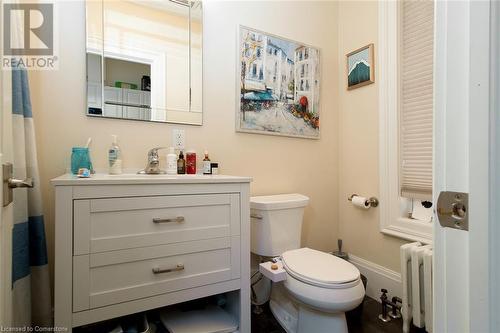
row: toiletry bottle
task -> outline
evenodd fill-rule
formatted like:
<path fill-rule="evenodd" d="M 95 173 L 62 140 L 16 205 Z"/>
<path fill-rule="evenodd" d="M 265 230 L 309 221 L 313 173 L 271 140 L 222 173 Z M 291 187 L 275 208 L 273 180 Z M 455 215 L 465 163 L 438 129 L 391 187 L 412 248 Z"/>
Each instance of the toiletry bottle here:
<path fill-rule="evenodd" d="M 186 173 L 189 174 L 196 174 L 196 152 L 193 150 L 188 150 L 186 153 Z"/>
<path fill-rule="evenodd" d="M 120 147 L 117 144 L 117 135 L 111 135 L 112 137 L 112 144 L 108 152 L 109 168 L 109 174 L 116 175 L 118 175 L 122 173 L 122 156 Z"/>
<path fill-rule="evenodd" d="M 211 162 L 209 158 L 209 155 L 207 150 L 206 149 L 204 153 L 203 166 L 203 174 L 207 175 L 211 174 Z"/>
<path fill-rule="evenodd" d="M 181 150 L 179 154 L 179 157 L 177 161 L 177 173 L 180 174 L 185 174 L 186 172 L 186 165 L 184 157 L 182 150 Z"/>
<path fill-rule="evenodd" d="M 167 154 L 167 168 L 166 173 L 169 174 L 177 174 L 177 156 L 173 147 L 170 147 L 169 150 L 169 154 Z"/>
<path fill-rule="evenodd" d="M 211 174 L 214 175 L 218 175 L 219 173 L 219 167 L 218 163 L 214 163 L 216 162 L 212 163 L 211 164 Z"/>

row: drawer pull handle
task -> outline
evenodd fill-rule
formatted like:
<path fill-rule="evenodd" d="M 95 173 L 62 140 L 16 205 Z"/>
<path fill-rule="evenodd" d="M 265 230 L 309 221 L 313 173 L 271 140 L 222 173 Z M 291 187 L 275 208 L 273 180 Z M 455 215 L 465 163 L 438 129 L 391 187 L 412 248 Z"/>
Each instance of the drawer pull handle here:
<path fill-rule="evenodd" d="M 250 217 L 255 219 L 262 220 L 263 218 L 262 216 L 255 214 L 251 214 Z"/>
<path fill-rule="evenodd" d="M 159 267 L 154 267 L 151 271 L 155 274 L 167 273 L 171 272 L 180 271 L 184 270 L 184 264 L 177 264 L 177 266 L 173 268 L 167 268 L 163 269 Z"/>
<path fill-rule="evenodd" d="M 158 224 L 161 223 L 181 223 L 185 221 L 185 218 L 182 216 L 177 216 L 179 217 L 171 218 L 153 218 L 153 222 Z"/>

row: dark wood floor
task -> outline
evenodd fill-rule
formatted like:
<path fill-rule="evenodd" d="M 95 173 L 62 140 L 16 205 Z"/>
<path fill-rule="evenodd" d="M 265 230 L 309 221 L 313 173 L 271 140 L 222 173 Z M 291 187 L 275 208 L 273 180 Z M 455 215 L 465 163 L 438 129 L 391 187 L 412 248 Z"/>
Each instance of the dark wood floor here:
<path fill-rule="evenodd" d="M 381 321 L 377 318 L 381 311 L 381 306 L 377 301 L 365 296 L 365 300 L 361 311 L 354 311 L 346 314 L 349 333 L 398 333 L 402 332 L 402 319 L 394 319 L 387 323 Z M 263 313 L 259 314 L 252 313 L 252 333 L 286 333 L 273 316 L 267 304 L 263 308 Z M 415 333 L 425 333 L 425 330 L 412 327 L 410 332 Z"/>

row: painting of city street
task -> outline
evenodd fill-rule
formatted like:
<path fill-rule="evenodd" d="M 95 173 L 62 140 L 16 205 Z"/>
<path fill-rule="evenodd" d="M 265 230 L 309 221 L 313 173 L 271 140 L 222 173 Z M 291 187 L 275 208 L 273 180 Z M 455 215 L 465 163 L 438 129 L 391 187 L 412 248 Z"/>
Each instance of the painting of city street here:
<path fill-rule="evenodd" d="M 319 102 L 320 82 L 319 49 L 244 27 L 240 27 L 239 34 L 239 62 L 240 68 L 239 107 L 237 111 L 237 131 L 319 139 L 320 117 Z"/>

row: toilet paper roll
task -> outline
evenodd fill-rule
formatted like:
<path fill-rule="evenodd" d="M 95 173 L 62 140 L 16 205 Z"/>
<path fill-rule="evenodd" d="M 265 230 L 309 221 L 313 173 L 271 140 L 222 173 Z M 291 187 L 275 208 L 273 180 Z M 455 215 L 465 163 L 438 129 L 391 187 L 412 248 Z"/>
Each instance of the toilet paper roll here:
<path fill-rule="evenodd" d="M 352 199 L 352 204 L 357 207 L 364 209 L 369 209 L 370 207 L 367 198 L 359 196 L 354 196 Z"/>

